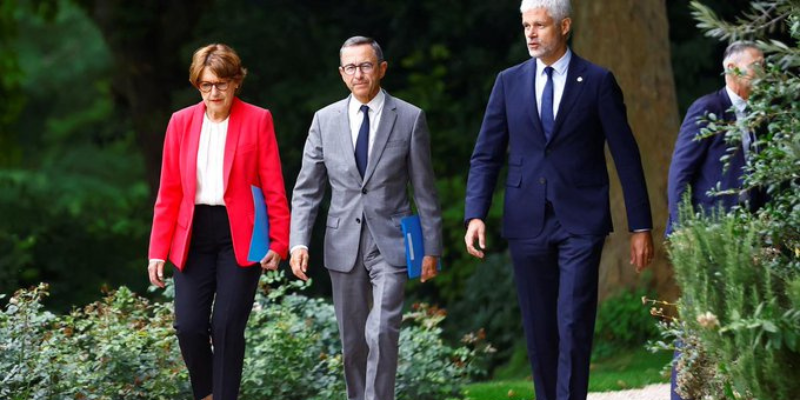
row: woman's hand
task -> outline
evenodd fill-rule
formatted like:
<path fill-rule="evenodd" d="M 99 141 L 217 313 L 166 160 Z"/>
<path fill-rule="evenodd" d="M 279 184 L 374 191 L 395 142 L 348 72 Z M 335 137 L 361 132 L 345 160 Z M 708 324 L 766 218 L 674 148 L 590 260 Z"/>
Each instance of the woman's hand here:
<path fill-rule="evenodd" d="M 164 277 L 164 269 L 165 261 L 157 260 L 151 260 L 148 265 L 148 273 L 150 282 L 154 285 L 161 288 L 165 288 Z"/>
<path fill-rule="evenodd" d="M 260 262 L 261 266 L 263 270 L 273 270 L 271 271 L 277 270 L 281 260 L 280 256 L 275 251 L 269 250 L 267 254 Z"/>

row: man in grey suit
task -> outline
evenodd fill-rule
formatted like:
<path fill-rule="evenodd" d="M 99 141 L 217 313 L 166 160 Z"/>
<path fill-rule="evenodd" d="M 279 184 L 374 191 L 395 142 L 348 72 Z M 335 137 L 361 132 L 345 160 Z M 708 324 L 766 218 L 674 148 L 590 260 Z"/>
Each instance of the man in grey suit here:
<path fill-rule="evenodd" d="M 436 276 L 438 258 L 442 253 L 441 216 L 431 160 L 429 134 L 424 113 L 419 108 L 389 95 L 379 87 L 388 67 L 380 47 L 373 39 L 357 36 L 346 40 L 340 50 L 340 74 L 351 95 L 318 111 L 314 116 L 304 150 L 302 167 L 293 191 L 290 246 L 292 272 L 305 281 L 309 260 L 308 247 L 313 225 L 328 182 L 333 193 L 326 223 L 324 262 L 332 282 L 334 304 L 342 342 L 347 395 L 349 400 L 393 400 L 405 283 L 407 279 L 404 240 L 400 224 L 401 219 L 412 214 L 408 193 L 409 182 L 413 190 L 415 203 L 422 225 L 425 252 L 421 277 L 423 282 Z"/>

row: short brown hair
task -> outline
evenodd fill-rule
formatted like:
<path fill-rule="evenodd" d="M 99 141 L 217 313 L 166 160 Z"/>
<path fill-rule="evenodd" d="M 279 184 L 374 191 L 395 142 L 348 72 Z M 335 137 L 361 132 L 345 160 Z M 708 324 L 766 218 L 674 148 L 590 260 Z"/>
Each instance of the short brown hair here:
<path fill-rule="evenodd" d="M 242 66 L 241 61 L 238 55 L 231 47 L 224 44 L 210 44 L 195 51 L 189 71 L 189 78 L 190 82 L 194 87 L 198 88 L 203 70 L 207 67 L 216 75 L 220 78 L 232 80 L 238 83 L 237 94 L 241 87 L 242 83 L 247 74 L 247 70 Z"/>

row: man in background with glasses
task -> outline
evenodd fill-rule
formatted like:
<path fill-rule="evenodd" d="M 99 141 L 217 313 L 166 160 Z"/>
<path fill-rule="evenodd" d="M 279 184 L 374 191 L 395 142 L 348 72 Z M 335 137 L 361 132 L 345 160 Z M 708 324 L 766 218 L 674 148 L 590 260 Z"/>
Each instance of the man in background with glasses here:
<path fill-rule="evenodd" d="M 429 134 L 424 113 L 417 107 L 391 96 L 380 88 L 380 82 L 386 73 L 388 65 L 377 41 L 358 35 L 345 41 L 340 50 L 340 74 L 351 95 L 318 111 L 314 116 L 304 150 L 302 166 L 293 193 L 290 243 L 292 272 L 299 278 L 306 281 L 309 262 L 308 246 L 317 212 L 327 185 L 331 187 L 332 197 L 326 221 L 324 264 L 331 277 L 334 304 L 342 343 L 348 400 L 393 400 L 394 391 L 405 282 L 407 278 L 404 241 L 400 224 L 401 219 L 412 214 L 408 190 L 411 185 L 423 232 L 425 253 L 421 278 L 423 282 L 436 276 L 437 261 L 442 252 L 441 215 L 431 160 Z"/>

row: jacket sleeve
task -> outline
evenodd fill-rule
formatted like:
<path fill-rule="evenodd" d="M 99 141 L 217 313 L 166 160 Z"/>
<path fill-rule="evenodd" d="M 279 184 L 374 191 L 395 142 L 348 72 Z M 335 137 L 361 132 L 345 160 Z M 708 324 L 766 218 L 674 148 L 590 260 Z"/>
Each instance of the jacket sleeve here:
<path fill-rule="evenodd" d="M 424 112 L 420 111 L 414 125 L 411 138 L 408 168 L 412 186 L 414 199 L 419 214 L 423 232 L 425 255 L 441 257 L 442 253 L 442 220 L 441 211 L 431 157 L 430 136 Z"/>
<path fill-rule="evenodd" d="M 621 89 L 611 72 L 606 72 L 601 83 L 598 105 L 598 113 L 602 127 L 605 136 L 616 167 L 622 187 L 629 227 L 629 231 L 648 230 L 653 229 L 651 211 L 646 182 L 638 146 L 627 119 L 627 113 Z"/>
<path fill-rule="evenodd" d="M 319 117 L 318 112 L 313 119 L 304 148 L 301 169 L 296 181 L 292 197 L 292 213 L 290 247 L 301 246 L 309 246 L 312 229 L 324 194 L 327 182 L 327 171 L 324 161 L 324 156 L 322 144 Z"/>
<path fill-rule="evenodd" d="M 181 126 L 174 113 L 168 125 L 164 144 L 159 188 L 154 208 L 154 215 L 149 247 L 148 258 L 166 260 L 171 246 L 179 211 L 180 203 L 183 197 L 183 192 L 181 182 L 180 159 L 181 143 Z"/>
<path fill-rule="evenodd" d="M 498 175 L 504 162 L 508 144 L 508 128 L 503 79 L 502 72 L 496 80 L 489 99 L 482 124 L 470 162 L 466 192 L 464 224 L 473 219 L 485 220 L 490 208 Z"/>
<path fill-rule="evenodd" d="M 688 110 L 680 129 L 676 142 L 669 169 L 668 180 L 668 197 L 669 223 L 670 227 L 679 221 L 679 207 L 683 197 L 697 173 L 702 160 L 706 159 L 710 140 L 697 140 L 701 129 L 706 125 L 700 120 L 707 113 L 707 107 L 703 101 L 696 101 Z"/>

